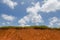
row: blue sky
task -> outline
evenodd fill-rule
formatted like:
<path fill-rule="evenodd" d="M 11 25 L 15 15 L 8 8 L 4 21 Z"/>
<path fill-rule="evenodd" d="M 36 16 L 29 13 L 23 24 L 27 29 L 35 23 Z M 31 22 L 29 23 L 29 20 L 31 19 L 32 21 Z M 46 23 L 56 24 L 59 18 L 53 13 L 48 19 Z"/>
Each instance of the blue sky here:
<path fill-rule="evenodd" d="M 46 25 L 50 27 L 56 26 L 60 26 L 60 1 L 58 0 L 28 0 L 30 1 L 26 0 L 1 0 L 0 3 L 0 26 L 13 26 L 11 25 L 15 26 L 19 26 L 17 25 L 22 26 L 38 25 Z"/>

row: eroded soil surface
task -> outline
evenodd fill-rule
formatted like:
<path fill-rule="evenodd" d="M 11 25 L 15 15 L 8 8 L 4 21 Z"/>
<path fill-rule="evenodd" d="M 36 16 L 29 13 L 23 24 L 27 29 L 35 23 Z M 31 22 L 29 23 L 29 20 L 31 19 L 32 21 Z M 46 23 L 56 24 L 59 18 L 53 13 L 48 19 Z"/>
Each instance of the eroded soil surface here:
<path fill-rule="evenodd" d="M 26 29 L 19 29 L 12 28 L 8 29 L 0 29 L 0 40 L 60 40 L 60 30 L 47 29 L 30 29 L 32 28 L 28 29 L 30 28 Z"/>

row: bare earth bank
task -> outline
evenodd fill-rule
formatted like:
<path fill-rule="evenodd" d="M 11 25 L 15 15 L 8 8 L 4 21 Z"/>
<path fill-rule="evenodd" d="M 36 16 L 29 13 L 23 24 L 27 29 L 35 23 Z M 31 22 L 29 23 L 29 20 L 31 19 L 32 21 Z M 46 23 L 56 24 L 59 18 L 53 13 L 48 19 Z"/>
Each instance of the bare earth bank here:
<path fill-rule="evenodd" d="M 0 40 L 60 40 L 60 30 L 48 29 L 34 29 L 30 28 L 29 30 L 29 28 L 25 29 L 19 29 L 12 28 L 8 29 L 0 29 Z"/>

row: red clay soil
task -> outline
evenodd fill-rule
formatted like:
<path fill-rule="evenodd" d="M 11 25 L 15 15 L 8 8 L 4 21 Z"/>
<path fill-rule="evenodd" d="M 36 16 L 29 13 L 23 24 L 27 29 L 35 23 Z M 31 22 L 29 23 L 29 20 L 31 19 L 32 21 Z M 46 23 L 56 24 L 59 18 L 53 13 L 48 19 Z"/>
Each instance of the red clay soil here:
<path fill-rule="evenodd" d="M 32 28 L 28 29 L 17 29 L 12 28 L 8 29 L 0 29 L 0 40 L 60 40 L 60 30 L 47 29 L 30 29 Z"/>

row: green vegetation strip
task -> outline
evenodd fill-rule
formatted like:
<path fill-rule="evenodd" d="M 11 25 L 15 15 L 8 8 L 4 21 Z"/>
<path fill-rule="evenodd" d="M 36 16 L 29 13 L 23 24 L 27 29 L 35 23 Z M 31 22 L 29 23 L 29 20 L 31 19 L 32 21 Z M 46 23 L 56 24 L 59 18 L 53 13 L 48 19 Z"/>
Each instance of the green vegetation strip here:
<path fill-rule="evenodd" d="M 12 28 L 21 29 L 31 28 L 38 29 L 60 29 L 60 28 L 49 28 L 48 26 L 42 25 L 44 26 L 1 26 L 0 29 Z"/>

